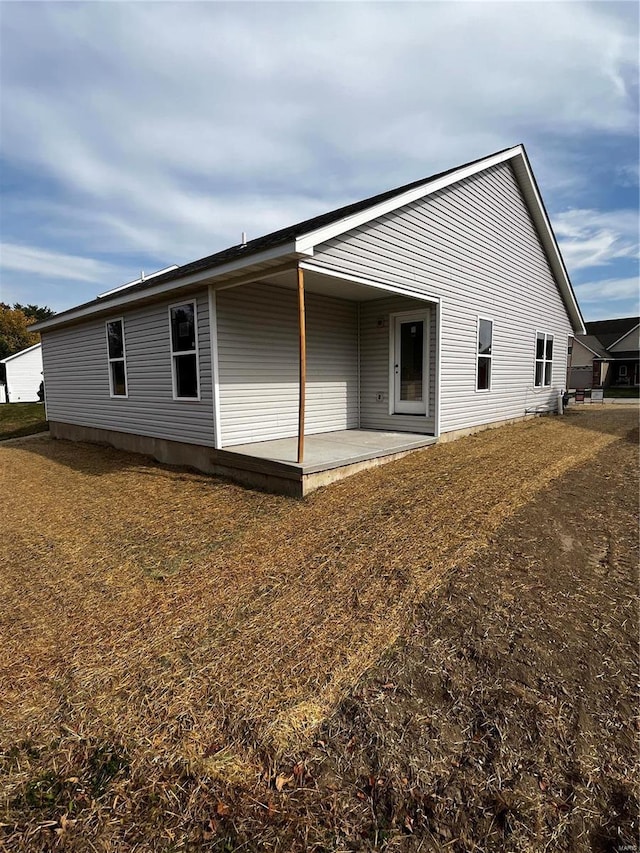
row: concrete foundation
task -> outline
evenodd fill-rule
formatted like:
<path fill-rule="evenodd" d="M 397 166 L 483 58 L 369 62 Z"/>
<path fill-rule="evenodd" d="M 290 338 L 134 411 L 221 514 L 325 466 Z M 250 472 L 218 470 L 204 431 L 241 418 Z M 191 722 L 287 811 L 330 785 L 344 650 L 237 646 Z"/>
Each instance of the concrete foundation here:
<path fill-rule="evenodd" d="M 295 455 L 296 439 L 290 438 L 235 446 L 220 450 L 207 446 L 184 443 L 135 434 L 51 421 L 50 431 L 52 438 L 101 444 L 151 457 L 164 464 L 188 467 L 210 474 L 225 477 L 250 487 L 300 498 L 320 487 L 340 480 L 366 469 L 386 464 L 437 442 L 450 441 L 485 430 L 529 419 L 538 415 L 525 416 L 445 433 L 438 438 L 418 434 L 362 430 L 352 430 L 306 436 L 305 464 L 297 464 Z"/>
<path fill-rule="evenodd" d="M 518 423 L 547 415 L 547 413 L 531 413 L 520 417 L 505 419 L 475 426 L 443 433 L 439 437 L 438 442 L 442 443 L 455 440 L 487 430 Z"/>
<path fill-rule="evenodd" d="M 151 457 L 164 464 L 188 467 L 207 473 L 228 478 L 253 488 L 300 498 L 320 487 L 344 478 L 363 470 L 393 461 L 417 449 L 435 443 L 435 438 L 422 435 L 354 430 L 306 437 L 308 463 L 300 465 L 289 460 L 296 439 L 290 439 L 239 446 L 224 450 L 117 431 L 50 421 L 50 431 L 52 438 L 101 444 Z"/>

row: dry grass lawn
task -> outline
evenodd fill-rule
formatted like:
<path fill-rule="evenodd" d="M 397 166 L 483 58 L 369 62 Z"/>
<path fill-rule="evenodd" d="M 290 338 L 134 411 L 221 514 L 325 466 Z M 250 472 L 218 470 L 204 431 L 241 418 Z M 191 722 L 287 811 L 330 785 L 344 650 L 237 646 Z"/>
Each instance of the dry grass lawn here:
<path fill-rule="evenodd" d="M 0 447 L 0 479 L 4 522 L 0 546 L 0 632 L 4 665 L 0 677 L 0 735 L 4 753 L 4 823 L 26 847 L 35 844 L 42 811 L 85 763 L 94 776 L 85 804 L 94 835 L 114 833 L 138 795 L 170 813 L 172 780 L 196 774 L 203 785 L 218 778 L 240 785 L 278 773 L 282 762 L 296 753 L 348 688 L 403 632 L 416 606 L 453 566 L 463 565 L 489 541 L 500 525 L 556 478 L 589 459 L 628 431 L 637 415 L 618 406 L 520 423 L 428 449 L 317 492 L 303 502 L 264 494 L 194 473 L 162 467 L 144 458 L 100 447 L 37 438 Z M 12 803 L 34 808 L 32 825 L 12 823 Z M 109 784 L 109 802 L 97 807 Z"/>

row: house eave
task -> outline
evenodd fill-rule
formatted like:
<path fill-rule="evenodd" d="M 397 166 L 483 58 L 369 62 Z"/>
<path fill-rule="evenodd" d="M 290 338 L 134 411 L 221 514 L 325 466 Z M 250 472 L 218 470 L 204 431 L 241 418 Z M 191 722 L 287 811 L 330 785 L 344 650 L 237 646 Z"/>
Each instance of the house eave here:
<path fill-rule="evenodd" d="M 301 235 L 296 239 L 296 246 L 301 252 L 326 242 L 342 234 L 404 206 L 414 202 L 486 169 L 515 157 L 524 149 L 520 145 L 470 164 L 440 177 L 353 214 L 344 217 L 328 225 Z"/>
<path fill-rule="evenodd" d="M 121 307 L 143 302 L 199 284 L 212 284 L 218 280 L 249 272 L 252 268 L 269 261 L 299 260 L 313 256 L 315 247 L 375 219 L 501 163 L 510 162 L 539 236 L 552 272 L 557 283 L 575 334 L 586 334 L 584 323 L 565 265 L 523 146 L 517 145 L 420 184 L 334 221 L 326 225 L 297 235 L 288 242 L 183 276 L 172 274 L 170 280 L 119 294 L 79 306 L 33 326 L 33 331 L 44 331 L 81 320 L 93 315 L 104 314 Z"/>
<path fill-rule="evenodd" d="M 586 334 L 585 324 L 563 259 L 548 215 L 525 151 L 523 146 L 513 159 L 512 167 L 517 179 L 544 248 L 553 273 L 568 310 L 575 334 Z M 533 194 L 533 205 L 529 197 L 529 193 Z"/>
<path fill-rule="evenodd" d="M 255 268 L 256 279 L 269 268 L 264 264 L 281 263 L 289 260 L 294 261 L 312 256 L 312 251 L 299 252 L 292 242 L 246 257 L 208 268 L 180 277 L 174 277 L 170 280 L 129 292 L 116 293 L 112 298 L 100 298 L 68 310 L 31 326 L 30 330 L 41 332 L 77 322 L 91 317 L 109 314 L 119 309 L 149 302 L 185 290 L 192 290 L 199 285 L 215 284 L 226 279 L 233 280 L 233 275 L 248 274 Z"/>
<path fill-rule="evenodd" d="M 299 236 L 295 241 L 296 249 L 302 252 L 312 250 L 317 246 L 408 204 L 417 201 L 469 177 L 501 163 L 510 162 L 539 235 L 571 320 L 574 334 L 586 334 L 584 323 L 557 241 L 534 177 L 523 145 L 517 145 L 422 185 L 323 227 Z"/>

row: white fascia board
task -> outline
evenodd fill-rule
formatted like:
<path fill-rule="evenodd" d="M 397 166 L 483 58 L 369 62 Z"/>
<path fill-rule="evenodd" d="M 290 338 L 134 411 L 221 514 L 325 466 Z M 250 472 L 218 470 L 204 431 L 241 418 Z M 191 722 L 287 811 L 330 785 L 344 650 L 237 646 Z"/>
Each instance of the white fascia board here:
<path fill-rule="evenodd" d="M 510 160 L 519 167 L 516 173 L 519 181 L 525 179 L 536 201 L 536 208 L 531 213 L 537 225 L 552 268 L 571 317 L 575 334 L 586 334 L 583 319 L 572 289 L 561 254 L 529 165 L 523 145 L 519 145 L 500 153 L 486 158 L 472 165 L 461 168 L 449 174 L 406 192 L 324 227 L 297 238 L 295 247 L 299 251 L 307 251 L 350 230 L 436 192 L 494 166 Z"/>
<path fill-rule="evenodd" d="M 521 148 L 518 165 L 523 167 L 527 182 L 535 198 L 537 205 L 537 209 L 529 209 L 536 223 L 554 273 L 574 324 L 574 333 L 579 334 L 586 334 L 583 318 L 572 288 L 558 244 L 539 192 L 524 150 Z M 521 180 L 521 176 L 516 172 L 516 176 Z"/>
<path fill-rule="evenodd" d="M 627 337 L 639 328 L 640 322 L 632 328 L 618 339 L 611 344 L 607 349 L 611 349 L 613 347 L 617 345 Z"/>
<path fill-rule="evenodd" d="M 40 342 L 33 345 L 9 356 L 4 359 L 0 360 L 0 363 L 6 364 L 8 362 L 33 350 L 42 346 Z M 27 327 L 32 330 L 33 326 L 32 326 Z"/>
<path fill-rule="evenodd" d="M 33 325 L 29 328 L 35 331 L 45 330 L 96 314 L 105 314 L 126 305 L 157 296 L 161 296 L 201 282 L 208 282 L 215 278 L 220 278 L 242 269 L 287 255 L 311 256 L 312 252 L 299 252 L 294 243 L 289 243 L 217 266 L 205 269 L 183 277 L 173 279 L 169 282 L 148 287 L 133 293 L 124 291 L 122 295 L 113 299 L 102 300 L 82 306 Z"/>
<path fill-rule="evenodd" d="M 343 233 L 429 195 L 448 186 L 493 166 L 523 154 L 523 147 L 519 145 L 500 153 L 486 158 L 472 165 L 464 167 L 442 177 L 393 197 L 373 206 L 348 216 L 338 221 L 304 235 L 296 239 L 296 251 L 306 251 Z"/>

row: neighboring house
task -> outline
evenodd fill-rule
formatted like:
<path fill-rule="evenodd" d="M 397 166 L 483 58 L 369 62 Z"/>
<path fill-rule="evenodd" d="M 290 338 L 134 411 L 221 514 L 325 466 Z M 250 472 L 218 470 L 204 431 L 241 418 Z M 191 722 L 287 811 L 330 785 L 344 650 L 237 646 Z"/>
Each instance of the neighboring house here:
<path fill-rule="evenodd" d="M 54 437 L 96 440 L 294 494 L 426 444 L 536 413 L 554 411 L 566 381 L 569 338 L 586 330 L 523 146 L 518 146 L 303 222 L 115 290 L 34 326 L 42 333 L 48 417 Z"/>
<path fill-rule="evenodd" d="M 3 365 L 5 373 L 5 395 L 0 394 L 0 402 L 35 402 L 39 400 L 38 391 L 43 378 L 43 369 L 42 346 L 38 343 L 0 361 L 0 365 Z"/>
<path fill-rule="evenodd" d="M 569 387 L 579 389 L 597 387 L 637 387 L 640 383 L 640 317 L 630 317 L 584 323 L 587 334 L 576 336 L 572 352 Z"/>
<path fill-rule="evenodd" d="M 608 357 L 608 353 L 595 336 L 591 335 L 577 335 L 573 342 L 570 363 L 569 389 L 583 389 L 593 387 L 594 369 L 594 363 L 598 365 L 598 381 L 596 385 L 606 381 L 608 368 L 608 363 L 599 360 Z"/>

